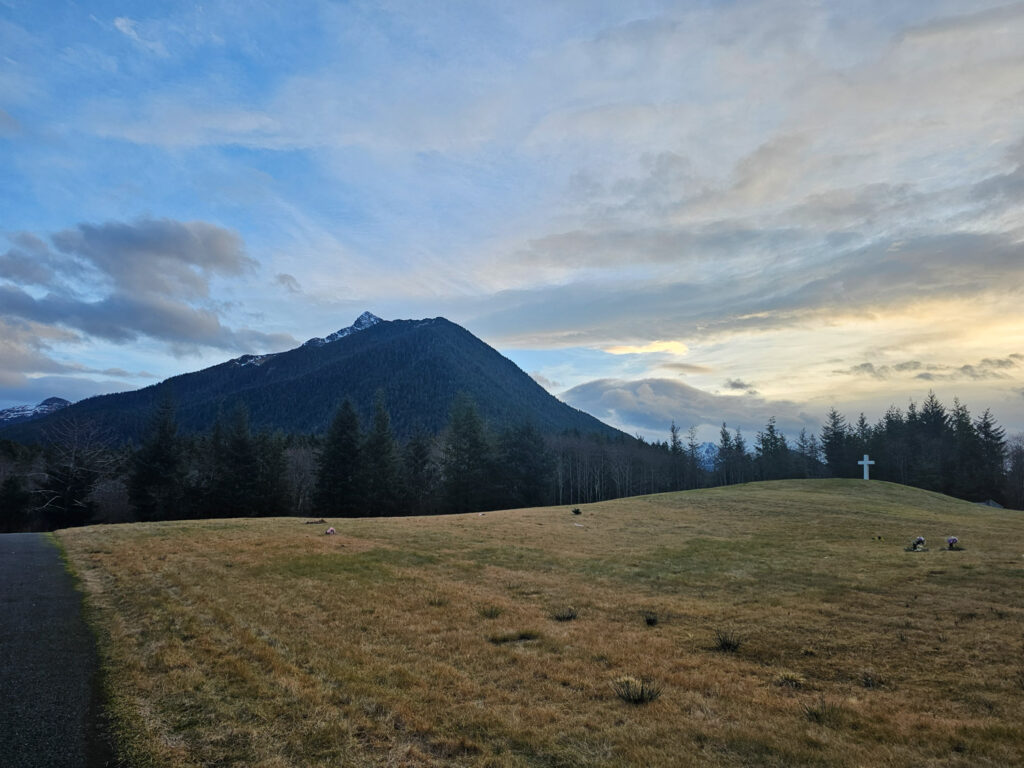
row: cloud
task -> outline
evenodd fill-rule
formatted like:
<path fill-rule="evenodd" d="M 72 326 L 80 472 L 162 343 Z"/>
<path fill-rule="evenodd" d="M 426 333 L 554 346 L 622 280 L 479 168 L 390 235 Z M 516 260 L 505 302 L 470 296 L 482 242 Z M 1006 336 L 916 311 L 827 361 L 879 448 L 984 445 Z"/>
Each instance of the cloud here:
<path fill-rule="evenodd" d="M 723 385 L 725 389 L 733 391 L 742 391 L 754 395 L 758 394 L 754 385 L 740 379 L 730 378 L 725 381 Z"/>
<path fill-rule="evenodd" d="M 144 371 L 133 372 L 117 368 L 97 369 L 77 363 L 62 362 L 53 356 L 55 348 L 82 342 L 81 336 L 59 328 L 0 316 L 0 408 L 18 404 L 33 404 L 55 394 L 72 399 L 117 389 L 131 389 L 131 379 L 154 379 L 153 375 Z M 96 381 L 93 376 L 115 377 L 116 381 L 106 380 Z"/>
<path fill-rule="evenodd" d="M 1003 358 L 986 358 L 975 364 L 952 365 L 934 362 L 926 364 L 916 360 L 907 361 L 891 365 L 876 365 L 870 362 L 861 363 L 844 370 L 837 370 L 832 373 L 871 377 L 878 379 L 890 379 L 896 373 L 912 373 L 914 379 L 929 381 L 953 381 L 972 380 L 977 381 L 1009 378 L 1005 371 L 1018 367 L 1023 358 L 1020 354 L 1015 353 Z"/>
<path fill-rule="evenodd" d="M 169 54 L 163 43 L 158 40 L 147 39 L 142 37 L 138 32 L 139 22 L 126 17 L 116 17 L 113 22 L 115 28 L 143 49 L 159 57 L 167 57 Z"/>
<path fill-rule="evenodd" d="M 18 120 L 5 110 L 0 109 L 0 137 L 14 137 L 21 133 L 22 129 L 21 125 Z"/>
<path fill-rule="evenodd" d="M 211 282 L 216 278 L 237 278 L 254 270 L 256 262 L 246 255 L 239 234 L 206 222 L 183 222 L 167 219 L 141 219 L 134 222 L 108 222 L 100 225 L 84 224 L 58 232 L 51 236 L 52 248 L 34 234 L 15 235 L 12 248 L 0 257 L 0 261 L 0 316 L 51 326 L 58 326 L 117 343 L 126 343 L 143 336 L 175 344 L 179 350 L 202 346 L 245 351 L 277 350 L 296 342 L 289 334 L 267 334 L 245 328 L 234 329 L 223 324 L 217 306 L 211 299 Z M 30 292 L 21 285 L 45 289 L 46 293 Z"/>
<path fill-rule="evenodd" d="M 677 371 L 679 375 L 694 374 L 706 374 L 711 373 L 715 370 L 708 366 L 695 364 L 668 362 L 658 364 L 658 368 L 671 371 Z"/>
<path fill-rule="evenodd" d="M 534 371 L 529 373 L 530 377 L 545 389 L 550 392 L 555 392 L 562 388 L 562 383 L 548 378 L 539 372 Z"/>
<path fill-rule="evenodd" d="M 302 291 L 301 287 L 297 279 L 292 275 L 285 273 L 280 273 L 275 276 L 275 283 L 282 286 L 290 293 L 301 293 Z"/>
<path fill-rule="evenodd" d="M 724 422 L 751 434 L 764 427 L 770 417 L 775 416 L 779 427 L 789 436 L 795 436 L 802 428 L 817 430 L 818 421 L 804 413 L 793 403 L 785 401 L 772 401 L 749 395 L 740 396 L 714 395 L 672 380 L 660 379 L 625 380 L 600 379 L 574 387 L 560 396 L 564 401 L 624 430 L 653 435 L 666 433 L 672 421 L 679 425 L 718 428 Z"/>
<path fill-rule="evenodd" d="M 167 219 L 141 219 L 131 223 L 111 222 L 99 225 L 81 224 L 74 228 L 55 233 L 52 239 L 58 250 L 65 254 L 82 259 L 113 280 L 116 288 L 129 292 L 138 291 L 187 298 L 208 297 L 210 280 L 214 275 L 237 276 L 255 267 L 255 262 L 245 254 L 241 237 L 235 232 L 201 221 L 183 222 Z"/>
<path fill-rule="evenodd" d="M 674 355 L 683 356 L 689 351 L 686 345 L 677 341 L 664 341 L 658 340 L 641 345 L 620 345 L 607 347 L 603 350 L 610 354 L 617 355 L 663 353 L 668 353 Z"/>

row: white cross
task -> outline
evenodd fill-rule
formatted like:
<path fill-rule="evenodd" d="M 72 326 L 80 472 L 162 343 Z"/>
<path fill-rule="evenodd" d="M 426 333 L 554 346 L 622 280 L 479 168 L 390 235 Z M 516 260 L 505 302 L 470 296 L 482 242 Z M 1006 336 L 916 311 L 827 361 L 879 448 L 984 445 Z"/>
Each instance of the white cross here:
<path fill-rule="evenodd" d="M 868 454 L 864 454 L 863 459 L 857 463 L 863 467 L 863 479 L 868 481 L 869 477 L 869 465 L 875 465 L 875 460 L 869 460 Z"/>

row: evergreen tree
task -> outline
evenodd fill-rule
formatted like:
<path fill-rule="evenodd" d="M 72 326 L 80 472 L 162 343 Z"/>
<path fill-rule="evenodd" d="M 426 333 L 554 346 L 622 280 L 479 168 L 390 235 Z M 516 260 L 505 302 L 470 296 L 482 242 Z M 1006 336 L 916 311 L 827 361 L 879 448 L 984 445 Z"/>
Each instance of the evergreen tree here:
<path fill-rule="evenodd" d="M 385 406 L 383 392 L 378 390 L 375 399 L 373 427 L 367 436 L 363 447 L 364 491 L 365 502 L 368 515 L 388 516 L 398 513 L 401 494 L 399 486 L 399 468 L 397 452 L 392 434 L 389 415 Z"/>
<path fill-rule="evenodd" d="M 448 511 L 454 513 L 481 510 L 491 502 L 493 495 L 490 490 L 491 448 L 481 419 L 474 402 L 466 395 L 460 393 L 453 404 L 444 442 L 442 462 L 445 496 Z"/>
<path fill-rule="evenodd" d="M 677 426 L 673 419 L 670 426 L 670 439 L 667 447 L 670 454 L 670 465 L 671 471 L 670 490 L 682 490 L 685 486 L 686 467 L 684 447 Z"/>
<path fill-rule="evenodd" d="M 363 514 L 364 506 L 361 437 L 361 433 L 358 416 L 350 400 L 346 399 L 338 409 L 330 425 L 318 463 L 317 484 L 314 496 L 314 508 L 322 515 L 350 517 Z"/>
<path fill-rule="evenodd" d="M 147 436 L 141 447 L 132 457 L 127 486 L 130 500 L 135 508 L 138 519 L 143 521 L 173 519 L 183 517 L 184 485 L 184 461 L 177 432 L 173 402 L 168 398 L 160 403 L 153 415 Z"/>
<path fill-rule="evenodd" d="M 287 467 L 285 452 L 285 438 L 281 435 L 274 435 L 262 431 L 253 437 L 258 468 L 258 472 L 253 485 L 255 495 L 250 502 L 254 514 L 260 516 L 271 516 L 280 515 L 288 510 L 288 488 L 286 479 Z"/>
<path fill-rule="evenodd" d="M 502 494 L 501 505 L 510 508 L 541 506 L 548 502 L 548 488 L 553 471 L 553 462 L 542 435 L 531 423 L 504 430 L 499 439 L 499 473 L 502 480 Z"/>
<path fill-rule="evenodd" d="M 916 421 L 916 432 L 918 436 L 917 462 L 913 476 L 912 484 L 918 487 L 941 492 L 947 490 L 947 483 L 954 470 L 952 455 L 952 433 L 950 429 L 949 417 L 944 406 L 940 403 L 933 392 L 929 392 Z"/>
<path fill-rule="evenodd" d="M 1005 501 L 1004 489 L 1006 485 L 1006 472 L 1007 444 L 1004 429 L 997 424 L 987 408 L 975 424 L 976 432 L 980 446 L 979 477 L 980 495 L 986 497 L 976 499 L 982 501 L 990 499 Z"/>
<path fill-rule="evenodd" d="M 436 511 L 437 503 L 438 472 L 434 457 L 433 441 L 423 430 L 417 430 L 405 445 L 402 456 L 403 460 L 404 477 L 405 505 L 412 514 L 428 514 Z"/>
<path fill-rule="evenodd" d="M 905 484 L 909 482 L 914 452 L 911 448 L 911 443 L 907 424 L 901 411 L 895 405 L 891 404 L 874 432 L 871 454 L 878 460 L 876 469 L 879 478 Z"/>
<path fill-rule="evenodd" d="M 218 481 L 223 491 L 223 508 L 220 515 L 226 517 L 252 516 L 258 513 L 255 507 L 260 506 L 256 491 L 257 479 L 260 474 L 260 463 L 257 449 L 250 430 L 248 411 L 245 407 L 240 405 L 233 411 L 224 433 L 222 463 L 224 474 Z"/>
<path fill-rule="evenodd" d="M 1018 435 L 1010 441 L 1007 450 L 1007 466 L 1003 497 L 1006 501 L 1006 505 L 1016 510 L 1024 510 L 1024 435 Z"/>
<path fill-rule="evenodd" d="M 763 431 L 758 432 L 755 445 L 759 475 L 763 480 L 779 479 L 789 476 L 790 470 L 790 464 L 789 447 L 782 432 L 777 429 L 775 418 L 771 417 Z"/>
<path fill-rule="evenodd" d="M 701 464 L 699 452 L 700 448 L 697 438 L 697 426 L 691 425 L 687 432 L 687 438 L 685 462 L 686 468 L 685 477 L 685 487 L 690 489 L 704 486 L 704 479 L 705 471 Z"/>
<path fill-rule="evenodd" d="M 822 429 L 821 444 L 825 457 L 825 462 L 830 474 L 835 477 L 852 477 L 857 466 L 851 465 L 852 455 L 849 449 L 849 430 L 845 417 L 838 413 L 835 408 L 831 408 L 826 417 L 826 422 Z"/>
<path fill-rule="evenodd" d="M 821 450 L 816 436 L 812 433 L 808 433 L 806 429 L 802 428 L 797 439 L 795 454 L 792 469 L 793 473 L 798 477 L 809 478 L 820 476 L 821 462 L 820 456 Z"/>
<path fill-rule="evenodd" d="M 952 434 L 952 444 L 951 471 L 944 484 L 944 492 L 965 499 L 980 501 L 986 494 L 986 481 L 982 474 L 982 463 L 981 442 L 968 410 L 957 398 L 949 415 L 949 428 Z"/>
<path fill-rule="evenodd" d="M 734 460 L 734 447 L 732 437 L 727 428 L 727 424 L 723 422 L 720 432 L 720 439 L 716 456 L 715 466 L 719 481 L 723 485 L 727 485 L 738 481 L 733 478 Z"/>

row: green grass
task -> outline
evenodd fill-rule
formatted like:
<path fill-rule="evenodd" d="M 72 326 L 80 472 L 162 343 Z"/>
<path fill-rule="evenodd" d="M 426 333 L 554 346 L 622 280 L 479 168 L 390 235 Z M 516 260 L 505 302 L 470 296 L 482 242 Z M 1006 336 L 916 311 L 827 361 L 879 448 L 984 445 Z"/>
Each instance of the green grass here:
<path fill-rule="evenodd" d="M 193 521 L 67 530 L 57 534 L 86 593 L 105 659 L 105 678 L 126 764 L 137 766 L 493 766 L 999 766 L 1024 764 L 1024 645 L 1024 514 L 981 507 L 888 483 L 839 480 L 765 483 L 588 504 L 582 530 L 567 507 L 430 518 L 331 520 L 337 537 L 295 519 Z M 662 694 L 640 708 L 621 701 L 610 683 L 626 677 L 657 682 Z M 956 534 L 967 549 L 906 553 L 902 548 L 917 534 L 936 542 Z M 743 639 L 734 653 L 715 652 L 717 630 Z M 553 609 L 571 605 L 579 611 L 574 621 L 553 621 Z"/>

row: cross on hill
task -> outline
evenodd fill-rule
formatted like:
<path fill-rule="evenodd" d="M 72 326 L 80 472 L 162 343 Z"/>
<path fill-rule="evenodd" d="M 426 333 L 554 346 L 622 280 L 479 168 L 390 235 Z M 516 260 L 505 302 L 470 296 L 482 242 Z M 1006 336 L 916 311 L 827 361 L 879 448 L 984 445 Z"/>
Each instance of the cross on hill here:
<path fill-rule="evenodd" d="M 869 460 L 869 455 L 864 453 L 863 460 L 856 462 L 863 467 L 863 479 L 868 481 L 869 477 L 869 466 L 875 464 L 875 460 Z"/>

